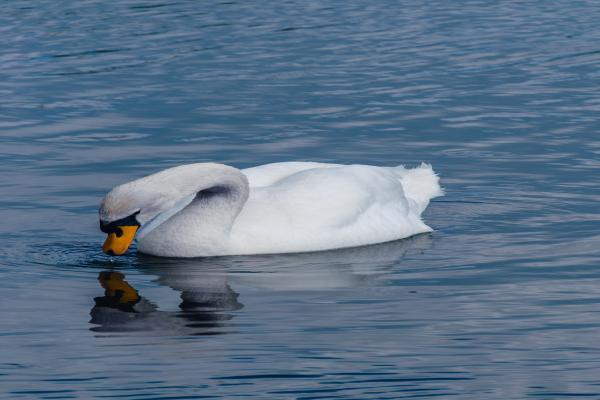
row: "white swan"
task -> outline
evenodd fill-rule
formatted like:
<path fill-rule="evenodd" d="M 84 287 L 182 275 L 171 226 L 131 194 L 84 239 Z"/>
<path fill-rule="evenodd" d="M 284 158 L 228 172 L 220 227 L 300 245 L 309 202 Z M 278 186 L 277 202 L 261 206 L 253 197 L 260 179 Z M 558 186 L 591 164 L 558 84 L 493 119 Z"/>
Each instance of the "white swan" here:
<path fill-rule="evenodd" d="M 185 257 L 302 252 L 351 247 L 390 241 L 433 230 L 419 218 L 431 199 L 443 194 L 436 175 L 428 163 L 415 168 L 328 164 L 307 162 L 282 162 L 240 170 L 223 164 L 203 163 L 178 166 L 117 186 L 105 196 L 99 211 L 101 229 L 109 234 L 102 249 L 108 254 L 119 255 L 125 253 L 137 232 L 138 248 L 141 252 L 158 256 Z"/>

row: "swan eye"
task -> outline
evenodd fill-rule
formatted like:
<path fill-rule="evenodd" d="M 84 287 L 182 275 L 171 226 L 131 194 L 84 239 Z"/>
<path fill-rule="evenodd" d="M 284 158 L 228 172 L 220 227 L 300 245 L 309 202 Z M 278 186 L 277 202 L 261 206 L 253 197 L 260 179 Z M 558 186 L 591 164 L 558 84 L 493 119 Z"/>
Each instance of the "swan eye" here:
<path fill-rule="evenodd" d="M 109 234 L 114 232 L 117 237 L 121 237 L 123 235 L 123 231 L 120 226 L 140 226 L 140 224 L 135 217 L 141 212 L 139 210 L 133 214 L 125 218 L 115 221 L 107 223 L 100 220 L 100 230 L 103 232 Z"/>

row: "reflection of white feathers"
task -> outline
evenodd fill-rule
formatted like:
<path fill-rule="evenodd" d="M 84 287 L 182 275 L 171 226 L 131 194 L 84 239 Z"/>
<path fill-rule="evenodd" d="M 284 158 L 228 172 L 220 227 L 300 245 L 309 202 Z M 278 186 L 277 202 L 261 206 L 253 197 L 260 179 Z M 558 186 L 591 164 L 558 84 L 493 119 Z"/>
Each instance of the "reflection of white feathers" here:
<path fill-rule="evenodd" d="M 384 167 L 296 162 L 272 164 L 241 170 L 218 164 L 191 164 L 173 168 L 118 186 L 106 196 L 100 210 L 101 218 L 109 222 L 139 211 L 138 220 L 142 225 L 138 238 L 140 251 L 153 255 L 187 257 L 221 255 L 305 252 L 359 246 L 396 240 L 431 230 L 419 217 L 431 199 L 442 194 L 437 178 L 430 165 L 424 164 L 411 170 L 400 167 Z"/>
<path fill-rule="evenodd" d="M 316 290 L 348 288 L 372 285 L 376 280 L 384 278 L 393 268 L 401 268 L 401 261 L 405 256 L 407 252 L 418 252 L 427 249 L 431 246 L 431 238 L 427 235 L 420 235 L 409 239 L 374 245 L 320 252 L 297 254 L 287 254 L 267 256 L 255 256 L 263 259 L 262 266 L 253 268 L 252 273 L 244 273 L 230 274 L 228 281 L 235 287 L 244 285 L 271 291 L 306 290 Z M 258 270 L 264 273 L 253 273 Z"/>
<path fill-rule="evenodd" d="M 145 272 L 158 276 L 158 282 L 182 293 L 181 298 L 201 298 L 208 295 L 218 299 L 218 292 L 226 292 L 230 284 L 233 289 L 240 287 L 262 288 L 268 291 L 303 290 L 315 290 L 339 288 L 348 288 L 367 285 L 380 278 L 394 268 L 398 268 L 406 254 L 424 251 L 430 248 L 432 239 L 427 235 L 421 235 L 405 240 L 368 246 L 327 251 L 291 254 L 261 255 L 188 259 L 159 259 L 151 257 L 142 257 L 138 259 L 141 269 Z"/>
<path fill-rule="evenodd" d="M 173 289 L 181 299 L 178 311 L 164 311 L 157 299 L 146 300 L 144 290 L 138 292 L 142 297 L 129 312 L 122 309 L 98 305 L 91 311 L 92 323 L 100 325 L 91 329 L 98 332 L 138 331 L 150 334 L 167 334 L 190 335 L 223 333 L 229 331 L 235 324 L 229 322 L 243 305 L 244 298 L 236 293 L 242 289 L 259 290 L 264 293 L 295 290 L 306 291 L 367 286 L 384 277 L 394 268 L 401 268 L 401 261 L 406 254 L 427 250 L 431 245 L 431 238 L 427 235 L 420 235 L 406 240 L 369 246 L 312 253 L 242 256 L 188 259 L 164 259 L 142 256 L 136 259 L 137 267 L 143 272 L 157 277 L 158 282 Z"/>
<path fill-rule="evenodd" d="M 200 277 L 195 276 L 191 276 L 180 269 L 173 268 L 169 270 L 165 270 L 159 280 L 163 284 L 167 285 L 181 293 L 180 296 L 185 305 L 190 306 L 203 307 L 210 309 L 230 310 L 238 308 L 237 295 L 228 285 L 225 274 L 206 274 Z"/>

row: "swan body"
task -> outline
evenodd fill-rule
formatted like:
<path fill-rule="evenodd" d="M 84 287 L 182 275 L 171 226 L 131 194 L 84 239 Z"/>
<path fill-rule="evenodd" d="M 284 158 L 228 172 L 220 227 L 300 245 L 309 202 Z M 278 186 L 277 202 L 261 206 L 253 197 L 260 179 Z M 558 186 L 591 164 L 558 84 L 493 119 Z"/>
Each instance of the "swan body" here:
<path fill-rule="evenodd" d="M 240 170 L 226 165 L 210 163 L 189 164 L 168 169 L 116 187 L 105 197 L 100 208 L 101 225 L 134 216 L 140 226 L 137 238 L 139 251 L 156 256 L 185 257 L 303 252 L 352 247 L 396 240 L 433 230 L 422 221 L 420 216 L 432 198 L 443 195 L 436 175 L 427 163 L 415 168 L 331 164 L 307 162 L 282 162 Z"/>

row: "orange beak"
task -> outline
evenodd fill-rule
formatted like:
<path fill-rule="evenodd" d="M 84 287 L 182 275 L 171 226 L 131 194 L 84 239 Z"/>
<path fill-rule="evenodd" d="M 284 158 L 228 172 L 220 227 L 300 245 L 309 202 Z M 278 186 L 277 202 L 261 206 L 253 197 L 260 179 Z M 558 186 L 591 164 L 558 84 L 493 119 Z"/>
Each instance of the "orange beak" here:
<path fill-rule="evenodd" d="M 128 249 L 134 238 L 139 226 L 119 226 L 120 232 L 113 232 L 109 233 L 104 243 L 102 248 L 105 253 L 111 255 L 121 255 L 125 253 Z"/>

